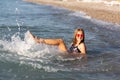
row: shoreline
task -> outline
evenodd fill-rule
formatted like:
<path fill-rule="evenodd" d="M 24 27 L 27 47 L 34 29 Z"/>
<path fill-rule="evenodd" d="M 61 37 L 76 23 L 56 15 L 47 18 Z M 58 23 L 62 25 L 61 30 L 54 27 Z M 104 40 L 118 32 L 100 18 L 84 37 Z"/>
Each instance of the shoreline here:
<path fill-rule="evenodd" d="M 60 7 L 65 8 L 69 10 L 76 11 L 82 11 L 86 13 L 86 15 L 91 16 L 89 17 L 104 21 L 116 24 L 120 24 L 120 5 L 111 5 L 113 6 L 107 5 L 101 2 L 97 3 L 93 2 L 86 2 L 78 1 L 80 2 L 75 1 L 71 1 L 67 2 L 69 1 L 55 0 L 23 0 L 25 1 L 39 4 L 50 5 Z"/>

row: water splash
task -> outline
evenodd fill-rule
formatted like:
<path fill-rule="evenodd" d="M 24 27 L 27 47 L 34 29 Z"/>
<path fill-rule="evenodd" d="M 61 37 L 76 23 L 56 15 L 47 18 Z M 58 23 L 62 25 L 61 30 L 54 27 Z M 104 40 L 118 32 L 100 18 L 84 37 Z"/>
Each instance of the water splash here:
<path fill-rule="evenodd" d="M 21 64 L 24 64 L 33 66 L 35 68 L 44 69 L 48 71 L 52 70 L 55 71 L 57 71 L 51 66 L 47 65 L 50 61 L 52 58 L 53 57 L 57 54 L 55 53 L 59 51 L 56 51 L 56 47 L 50 46 L 43 44 L 39 44 L 35 43 L 35 41 L 31 39 L 29 35 L 29 31 L 28 30 L 25 34 L 23 41 L 19 35 L 19 32 L 16 33 L 12 36 L 10 41 L 4 40 L 0 40 L 0 46 L 1 50 L 5 52 L 6 51 L 9 53 L 4 54 L 4 52 L 2 57 L 4 57 L 7 61 L 11 61 L 18 62 Z M 15 57 L 18 59 L 16 60 L 17 59 L 13 59 L 15 60 L 11 59 L 11 57 Z M 8 54 L 10 53 L 11 55 Z M 8 56 L 7 58 L 5 57 Z M 16 56 L 17 54 L 17 58 Z"/>
<path fill-rule="evenodd" d="M 81 57 L 78 58 L 68 57 L 61 55 L 56 46 L 50 46 L 48 45 L 35 43 L 35 41 L 30 37 L 29 32 L 28 30 L 24 35 L 24 39 L 21 39 L 20 34 L 18 33 L 16 33 L 12 36 L 10 41 L 6 40 L 0 40 L 0 52 L 2 52 L 1 56 L 0 54 L 0 59 L 6 61 L 6 60 L 12 62 L 19 63 L 21 65 L 25 64 L 23 65 L 32 66 L 34 68 L 46 70 L 44 71 L 49 72 L 66 71 L 72 71 L 89 72 L 106 72 L 114 70 L 113 66 L 114 68 L 115 66 L 117 70 L 119 66 L 120 65 L 111 65 L 114 64 L 111 60 L 110 53 L 109 54 L 108 53 L 109 57 L 107 57 L 107 52 L 105 52 L 101 55 L 90 57 L 88 54 L 89 59 L 88 62 Z M 119 57 L 117 58 L 117 60 L 115 54 L 113 57 L 115 57 L 114 59 L 116 59 L 117 61 Z M 111 55 L 113 55 L 112 52 Z"/>

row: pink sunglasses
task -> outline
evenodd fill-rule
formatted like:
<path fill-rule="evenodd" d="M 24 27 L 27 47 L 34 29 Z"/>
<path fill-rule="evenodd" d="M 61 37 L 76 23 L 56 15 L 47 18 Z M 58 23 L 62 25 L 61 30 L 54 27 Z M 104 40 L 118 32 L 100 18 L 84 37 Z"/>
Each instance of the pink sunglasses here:
<path fill-rule="evenodd" d="M 76 34 L 76 37 L 78 37 L 82 38 L 83 36 L 83 34 Z"/>

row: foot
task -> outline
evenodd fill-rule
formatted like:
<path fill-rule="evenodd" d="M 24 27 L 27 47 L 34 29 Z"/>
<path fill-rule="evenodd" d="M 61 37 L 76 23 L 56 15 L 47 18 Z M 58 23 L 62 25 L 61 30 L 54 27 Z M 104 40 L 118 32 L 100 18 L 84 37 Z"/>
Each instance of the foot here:
<path fill-rule="evenodd" d="M 35 39 L 31 32 L 29 30 L 28 33 L 29 38 L 35 41 Z"/>
<path fill-rule="evenodd" d="M 35 35 L 34 37 L 30 31 L 29 32 L 28 36 L 33 40 L 38 43 L 45 43 L 44 39 L 36 37 Z"/>
<path fill-rule="evenodd" d="M 40 43 L 45 43 L 45 40 L 41 38 L 37 39 L 39 38 L 36 38 L 37 42 Z"/>

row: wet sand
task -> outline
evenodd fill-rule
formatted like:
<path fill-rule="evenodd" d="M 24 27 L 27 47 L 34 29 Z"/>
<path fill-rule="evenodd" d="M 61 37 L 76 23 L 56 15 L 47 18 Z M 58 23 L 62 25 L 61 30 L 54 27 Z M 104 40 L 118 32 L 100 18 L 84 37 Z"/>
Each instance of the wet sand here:
<path fill-rule="evenodd" d="M 70 10 L 77 11 L 82 11 L 86 13 L 86 15 L 92 16 L 91 17 L 96 19 L 101 20 L 108 22 L 120 24 L 120 5 L 106 5 L 105 3 L 101 2 L 102 3 L 88 2 L 84 2 L 80 1 L 78 2 L 74 0 L 62 1 L 64 0 L 24 0 L 26 1 L 35 3 L 39 4 L 52 5 L 60 7 L 66 8 Z"/>

